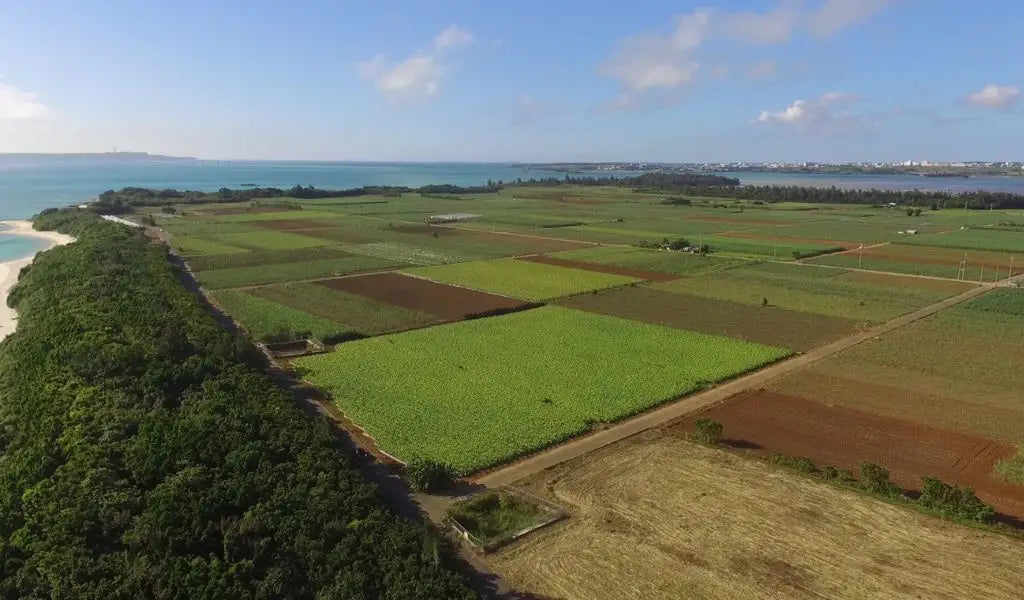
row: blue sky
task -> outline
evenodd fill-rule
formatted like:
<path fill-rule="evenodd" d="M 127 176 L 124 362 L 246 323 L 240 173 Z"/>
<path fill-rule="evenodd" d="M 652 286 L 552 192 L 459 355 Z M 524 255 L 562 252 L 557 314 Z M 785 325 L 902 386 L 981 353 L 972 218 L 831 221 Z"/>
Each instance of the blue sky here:
<path fill-rule="evenodd" d="M 421 0 L 91 2 L 41 0 L 0 6 L 0 152 L 86 152 L 116 149 L 215 158 L 358 160 L 558 161 L 647 160 L 651 161 L 988 159 L 1024 160 L 1024 35 L 1024 5 L 1014 0 L 736 0 L 719 2 L 566 0 L 547 1 Z"/>

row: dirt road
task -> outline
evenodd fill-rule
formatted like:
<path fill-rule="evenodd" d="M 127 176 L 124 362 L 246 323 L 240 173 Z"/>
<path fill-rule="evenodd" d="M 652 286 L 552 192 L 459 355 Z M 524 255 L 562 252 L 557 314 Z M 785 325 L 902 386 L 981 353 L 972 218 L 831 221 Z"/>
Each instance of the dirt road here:
<path fill-rule="evenodd" d="M 973 288 L 965 292 L 821 347 L 785 360 L 763 369 L 735 379 L 715 388 L 690 396 L 616 424 L 608 428 L 538 453 L 520 461 L 472 478 L 473 482 L 489 486 L 508 484 L 610 444 L 720 402 L 740 392 L 762 387 L 774 379 L 859 344 L 964 302 L 994 288 L 992 284 Z"/>

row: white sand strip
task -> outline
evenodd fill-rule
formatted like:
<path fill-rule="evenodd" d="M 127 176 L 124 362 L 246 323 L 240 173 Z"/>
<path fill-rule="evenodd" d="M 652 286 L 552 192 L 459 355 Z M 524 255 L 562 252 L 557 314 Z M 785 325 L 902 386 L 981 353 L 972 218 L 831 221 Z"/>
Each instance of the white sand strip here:
<path fill-rule="evenodd" d="M 17 314 L 15 310 L 7 306 L 6 299 L 10 290 L 17 282 L 21 269 L 32 262 L 34 256 L 4 262 L 0 262 L 0 341 L 15 331 L 17 324 Z M 0 221 L 0 233 L 7 234 L 13 234 L 44 239 L 50 242 L 48 248 L 69 243 L 76 241 L 73 237 L 62 233 L 34 230 L 30 221 Z"/>

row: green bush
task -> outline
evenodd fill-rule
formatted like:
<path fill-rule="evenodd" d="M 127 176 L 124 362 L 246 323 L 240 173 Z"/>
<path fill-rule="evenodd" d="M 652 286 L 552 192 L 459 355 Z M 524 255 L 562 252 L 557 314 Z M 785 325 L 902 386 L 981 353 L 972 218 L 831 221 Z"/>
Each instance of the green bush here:
<path fill-rule="evenodd" d="M 860 481 L 863 488 L 871 492 L 890 497 L 898 496 L 902 494 L 902 490 L 895 484 L 890 481 L 890 472 L 886 469 L 874 463 L 861 462 L 861 474 Z"/>
<path fill-rule="evenodd" d="M 405 469 L 405 476 L 413 490 L 419 492 L 432 492 L 443 491 L 452 487 L 455 476 L 455 471 L 453 467 L 439 461 L 414 458 L 407 463 Z"/>
<path fill-rule="evenodd" d="M 938 511 L 947 516 L 980 522 L 988 522 L 994 514 L 994 509 L 980 500 L 972 489 L 948 484 L 936 478 L 924 477 L 922 492 L 918 500 L 921 505 Z"/>
<path fill-rule="evenodd" d="M 694 430 L 692 436 L 693 439 L 702 443 L 714 445 L 719 443 L 722 439 L 723 427 L 722 423 L 709 418 L 699 418 L 694 423 Z"/>
<path fill-rule="evenodd" d="M 807 474 L 818 474 L 818 470 L 815 464 L 809 459 L 805 457 L 794 457 L 778 453 L 772 456 L 769 460 L 773 463 L 782 466 Z"/>

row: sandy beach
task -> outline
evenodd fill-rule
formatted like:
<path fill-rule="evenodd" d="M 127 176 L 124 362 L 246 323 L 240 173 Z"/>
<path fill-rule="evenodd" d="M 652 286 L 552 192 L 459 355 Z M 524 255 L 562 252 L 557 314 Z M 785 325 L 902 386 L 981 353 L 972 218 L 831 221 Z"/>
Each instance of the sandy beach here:
<path fill-rule="evenodd" d="M 17 324 L 17 314 L 15 310 L 7 306 L 6 299 L 10 290 L 18 280 L 21 269 L 32 262 L 34 256 L 4 262 L 0 262 L 0 341 L 15 331 Z M 31 221 L 18 221 L 0 221 L 0 233 L 13 234 L 44 239 L 49 242 L 48 248 L 73 242 L 74 237 L 56 232 L 40 231 L 33 230 Z"/>

